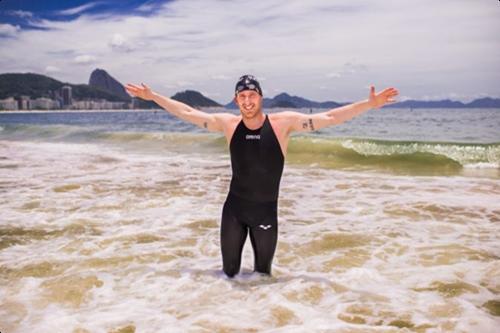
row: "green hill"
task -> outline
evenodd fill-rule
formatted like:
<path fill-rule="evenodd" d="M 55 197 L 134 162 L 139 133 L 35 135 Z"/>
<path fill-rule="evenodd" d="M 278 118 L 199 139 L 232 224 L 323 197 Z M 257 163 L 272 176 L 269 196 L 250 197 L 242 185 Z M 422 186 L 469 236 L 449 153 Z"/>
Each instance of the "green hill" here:
<path fill-rule="evenodd" d="M 8 97 L 18 97 L 24 95 L 34 99 L 41 97 L 54 98 L 55 91 L 59 90 L 62 86 L 67 85 L 72 87 L 72 95 L 75 100 L 95 99 L 104 99 L 110 101 L 120 101 L 127 102 L 131 99 L 126 99 L 95 87 L 84 84 L 76 84 L 65 83 L 43 75 L 31 73 L 6 73 L 0 75 L 0 99 L 4 99 Z"/>
<path fill-rule="evenodd" d="M 185 90 L 187 91 L 177 93 L 173 96 L 171 98 L 178 101 L 182 102 L 193 107 L 217 107 L 221 105 L 214 101 L 204 96 L 200 93 L 196 91 L 190 90 Z"/>

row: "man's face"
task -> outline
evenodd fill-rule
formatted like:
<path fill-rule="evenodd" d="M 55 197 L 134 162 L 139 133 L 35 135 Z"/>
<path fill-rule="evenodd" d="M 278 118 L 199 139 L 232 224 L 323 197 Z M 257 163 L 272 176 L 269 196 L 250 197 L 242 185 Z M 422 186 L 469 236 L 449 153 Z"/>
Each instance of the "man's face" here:
<path fill-rule="evenodd" d="M 239 107 L 241 113 L 244 118 L 252 118 L 256 116 L 262 109 L 262 96 L 258 93 L 252 90 L 246 90 L 238 93 L 235 97 L 235 102 Z"/>

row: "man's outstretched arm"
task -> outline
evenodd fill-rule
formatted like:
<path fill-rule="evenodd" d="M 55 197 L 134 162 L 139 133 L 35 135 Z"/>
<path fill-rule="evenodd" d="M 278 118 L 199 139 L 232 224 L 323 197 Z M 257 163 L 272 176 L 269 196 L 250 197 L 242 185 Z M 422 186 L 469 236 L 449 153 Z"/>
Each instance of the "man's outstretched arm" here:
<path fill-rule="evenodd" d="M 337 125 L 349 120 L 373 108 L 379 108 L 386 104 L 395 102 L 394 97 L 398 95 L 398 91 L 394 88 L 388 88 L 377 94 L 376 95 L 374 86 L 371 86 L 369 97 L 367 100 L 357 102 L 332 109 L 328 111 L 314 114 L 305 114 L 297 112 L 283 112 L 283 114 L 289 121 L 289 132 L 298 131 L 300 132 L 317 130 L 328 126 Z"/>
<path fill-rule="evenodd" d="M 186 104 L 161 95 L 153 91 L 145 84 L 141 83 L 142 87 L 132 84 L 128 84 L 124 87 L 128 93 L 135 97 L 138 97 L 145 100 L 149 100 L 153 101 L 170 113 L 186 121 L 206 129 L 210 131 L 219 132 L 223 131 L 223 127 L 219 115 L 223 115 L 214 113 L 212 114 L 195 109 Z"/>

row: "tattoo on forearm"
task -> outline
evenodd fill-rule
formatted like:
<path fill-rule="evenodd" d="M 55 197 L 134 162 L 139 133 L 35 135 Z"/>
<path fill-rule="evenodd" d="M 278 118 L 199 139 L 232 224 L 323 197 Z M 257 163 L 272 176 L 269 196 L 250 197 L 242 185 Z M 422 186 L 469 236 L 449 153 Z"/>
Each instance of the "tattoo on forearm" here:
<path fill-rule="evenodd" d="M 308 125 L 308 123 L 307 122 L 303 122 L 302 127 L 303 129 L 307 129 Z"/>
<path fill-rule="evenodd" d="M 315 130 L 314 127 L 312 119 L 310 117 L 309 122 L 309 126 L 312 132 L 313 131 Z"/>
<path fill-rule="evenodd" d="M 207 121 L 206 123 L 205 121 L 203 125 L 206 130 L 208 127 Z"/>

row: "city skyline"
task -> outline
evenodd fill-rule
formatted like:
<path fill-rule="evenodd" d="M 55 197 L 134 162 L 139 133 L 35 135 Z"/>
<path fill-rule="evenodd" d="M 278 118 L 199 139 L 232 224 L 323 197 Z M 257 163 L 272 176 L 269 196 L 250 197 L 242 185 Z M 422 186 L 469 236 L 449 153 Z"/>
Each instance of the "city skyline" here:
<path fill-rule="evenodd" d="M 496 19 L 500 11 L 499 3 L 483 0 L 472 3 L 464 1 L 421 2 L 414 4 L 389 1 L 354 3 L 346 1 L 316 1 L 307 3 L 296 1 L 257 1 L 253 3 L 191 0 L 181 1 L 123 1 L 117 9 L 111 1 L 73 1 L 46 1 L 0 2 L 0 45 L 3 55 L 0 61 L 0 72 L 31 72 L 43 74 L 64 82 L 86 83 L 92 68 L 104 68 L 120 82 L 146 83 L 162 94 L 169 95 L 186 89 L 195 90 L 224 105 L 231 98 L 236 80 L 241 74 L 252 73 L 260 79 L 266 96 L 271 97 L 283 92 L 319 101 L 333 100 L 343 102 L 365 98 L 371 83 L 378 89 L 393 85 L 401 91 L 401 99 L 427 100 L 450 99 L 466 102 L 486 96 L 499 97 L 500 44 L 494 34 L 500 26 Z"/>
<path fill-rule="evenodd" d="M 70 85 L 63 84 L 59 89 L 49 90 L 47 95 L 42 97 L 35 97 L 23 94 L 0 99 L 0 111 L 33 110 L 103 110 L 108 109 L 112 110 L 123 109 L 135 109 L 135 100 L 131 98 L 130 102 L 123 101 L 119 102 L 115 102 L 107 100 L 104 98 L 73 98 L 72 89 L 73 89 Z"/>

